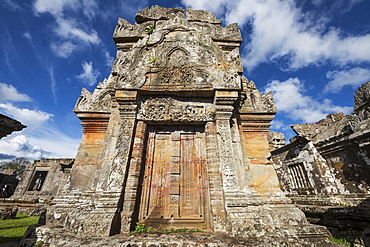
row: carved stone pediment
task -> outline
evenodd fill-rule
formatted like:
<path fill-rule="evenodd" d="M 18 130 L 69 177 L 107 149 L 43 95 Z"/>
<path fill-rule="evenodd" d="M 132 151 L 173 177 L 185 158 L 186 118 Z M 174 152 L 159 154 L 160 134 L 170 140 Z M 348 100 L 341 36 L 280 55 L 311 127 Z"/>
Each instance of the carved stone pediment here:
<path fill-rule="evenodd" d="M 267 93 L 264 95 L 260 92 L 258 90 L 255 85 L 253 81 L 248 81 L 244 76 L 242 79 L 244 88 L 243 91 L 243 95 L 242 102 L 240 110 L 241 113 L 274 113 L 278 112 L 273 99 L 272 92 Z"/>
<path fill-rule="evenodd" d="M 88 89 L 82 88 L 81 94 L 75 105 L 74 110 L 74 112 L 110 112 L 111 110 L 112 99 L 109 91 L 105 89 L 96 89 L 93 94 L 87 90 Z"/>
<path fill-rule="evenodd" d="M 194 100 L 186 98 L 168 97 L 159 97 L 145 97 L 140 100 L 139 105 L 137 117 L 139 120 L 152 121 L 186 121 L 190 122 L 199 121 L 213 121 L 212 117 L 213 107 L 211 100 L 209 99 L 201 101 L 199 100 Z"/>

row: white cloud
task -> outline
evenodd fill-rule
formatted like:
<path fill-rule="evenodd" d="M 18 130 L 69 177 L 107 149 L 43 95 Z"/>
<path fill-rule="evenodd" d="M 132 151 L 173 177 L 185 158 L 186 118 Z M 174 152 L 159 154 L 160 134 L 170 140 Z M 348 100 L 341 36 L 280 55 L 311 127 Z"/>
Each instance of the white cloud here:
<path fill-rule="evenodd" d="M 18 108 L 9 103 L 4 103 L 6 104 L 0 104 L 0 109 L 6 113 L 7 114 L 12 116 L 17 120 L 28 127 L 27 129 L 29 130 L 33 130 L 43 125 L 43 123 L 50 119 L 53 115 L 42 111 L 26 109 L 27 108 Z"/>
<path fill-rule="evenodd" d="M 354 68 L 339 71 L 339 70 L 330 71 L 326 73 L 326 77 L 330 80 L 328 84 L 326 85 L 324 89 L 324 93 L 336 93 L 340 91 L 343 87 L 347 86 L 347 85 L 352 87 L 353 88 L 357 87 L 365 83 L 370 80 L 370 70 L 358 67 Z"/>
<path fill-rule="evenodd" d="M 90 30 L 86 30 L 86 31 L 79 27 L 77 21 L 73 19 L 68 19 L 58 18 L 56 19 L 57 27 L 54 31 L 62 38 L 66 39 L 66 40 L 70 39 L 79 41 L 90 44 L 98 44 L 100 43 L 100 39 L 96 31 L 92 29 Z"/>
<path fill-rule="evenodd" d="M 25 34 L 24 32 L 22 36 L 26 38 L 31 41 L 32 39 L 32 37 L 30 33 L 29 32 L 25 32 Z"/>
<path fill-rule="evenodd" d="M 0 102 L 12 101 L 15 102 L 29 102 L 33 100 L 28 96 L 26 94 L 20 93 L 18 91 L 13 85 L 9 85 L 5 83 L 1 83 L 0 81 Z"/>
<path fill-rule="evenodd" d="M 64 15 L 64 11 L 69 10 L 76 12 L 81 10 L 84 15 L 90 19 L 94 17 L 98 9 L 98 5 L 97 1 L 93 0 L 52 0 L 54 1 L 46 0 L 36 0 L 33 6 L 36 13 L 38 14 L 45 13 L 49 13 L 56 17 L 60 17 Z"/>
<path fill-rule="evenodd" d="M 271 124 L 272 124 L 271 127 L 271 129 L 274 129 L 275 131 L 280 130 L 278 131 L 283 131 L 290 130 L 290 129 L 289 125 L 284 124 L 284 122 L 279 120 L 274 119 Z"/>
<path fill-rule="evenodd" d="M 78 147 L 80 143 L 80 138 L 76 139 L 70 137 L 52 127 L 48 126 L 49 127 L 43 127 L 39 129 L 39 134 L 36 136 L 30 136 L 29 138 L 31 143 L 33 143 L 36 145 L 47 148 L 47 151 L 52 152 L 54 157 L 74 158 L 77 152 Z"/>
<path fill-rule="evenodd" d="M 60 57 L 67 58 L 78 48 L 78 46 L 68 41 L 64 42 L 56 43 L 52 43 L 51 46 L 51 48 L 56 55 Z"/>
<path fill-rule="evenodd" d="M 114 58 L 110 55 L 108 51 L 105 51 L 103 52 L 106 60 L 106 63 L 107 67 L 112 67 L 114 60 Z"/>
<path fill-rule="evenodd" d="M 52 30 L 56 35 L 59 40 L 51 44 L 50 46 L 53 52 L 59 57 L 68 58 L 71 54 L 77 50 L 78 46 L 83 47 L 87 45 L 96 45 L 101 43 L 101 41 L 96 30 L 88 26 L 88 22 L 78 22 L 77 19 L 81 19 L 81 15 L 91 19 L 95 16 L 99 6 L 95 0 L 56 0 L 52 1 L 48 0 L 36 0 L 33 6 L 36 14 L 50 13 L 55 19 L 55 24 Z M 76 18 L 71 17 L 76 15 Z"/>
<path fill-rule="evenodd" d="M 24 157 L 28 159 L 39 159 L 43 157 L 50 157 L 53 153 L 43 150 L 40 146 L 31 144 L 29 141 L 29 138 L 24 135 L 17 135 L 17 136 L 10 138 L 5 138 L 0 140 L 0 149 L 2 153 L 2 155 L 6 155 L 16 157 Z"/>
<path fill-rule="evenodd" d="M 324 18 L 319 18 L 312 13 L 302 11 L 293 0 L 266 0 L 262 1 L 248 0 L 225 1 L 213 0 L 181 0 L 186 5 L 198 8 L 204 8 L 219 13 L 225 11 L 225 19 L 227 23 L 238 22 L 239 26 L 251 25 L 251 33 L 248 33 L 249 43 L 245 45 L 246 49 L 243 56 L 244 64 L 250 71 L 261 63 L 270 62 L 275 62 L 284 69 L 298 69 L 313 64 L 317 65 L 327 62 L 331 62 L 342 66 L 348 63 L 370 62 L 370 34 L 359 36 L 344 33 L 341 30 L 326 26 L 324 22 Z"/>
<path fill-rule="evenodd" d="M 318 101 L 311 97 L 304 94 L 305 92 L 304 84 L 297 78 L 289 78 L 288 80 L 281 82 L 282 81 L 275 80 L 267 84 L 265 88 L 265 92 L 273 91 L 273 95 L 278 111 L 284 113 L 288 117 L 293 120 L 300 120 L 304 122 L 315 122 L 326 117 L 330 113 L 342 112 L 346 114 L 350 113 L 353 107 L 345 107 L 337 106 L 332 104 L 331 100 L 325 99 L 321 102 Z"/>
<path fill-rule="evenodd" d="M 83 61 L 82 64 L 83 72 L 79 75 L 76 77 L 79 79 L 84 83 L 90 86 L 93 86 L 97 81 L 97 79 L 100 74 L 100 72 L 96 70 L 94 70 L 92 63 L 93 62 L 89 62 Z"/>
<path fill-rule="evenodd" d="M 36 0 L 34 3 L 34 9 L 36 13 L 49 13 L 55 16 L 60 16 L 66 8 L 71 9 L 77 9 L 79 6 L 79 1 L 77 0 L 52 0 L 54 1 L 46 0 Z"/>

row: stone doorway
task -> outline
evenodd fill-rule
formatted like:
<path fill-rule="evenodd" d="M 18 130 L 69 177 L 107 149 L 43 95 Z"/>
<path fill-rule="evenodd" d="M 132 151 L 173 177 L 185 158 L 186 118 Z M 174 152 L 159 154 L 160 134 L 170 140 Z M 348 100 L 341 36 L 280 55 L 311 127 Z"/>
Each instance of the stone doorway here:
<path fill-rule="evenodd" d="M 144 170 L 142 188 L 142 194 L 139 213 L 139 222 L 143 223 L 147 226 L 151 226 L 155 228 L 177 228 L 182 227 L 203 229 L 208 227 L 208 187 L 206 175 L 206 146 L 204 126 L 149 126 L 147 137 L 146 158 L 144 162 Z"/>

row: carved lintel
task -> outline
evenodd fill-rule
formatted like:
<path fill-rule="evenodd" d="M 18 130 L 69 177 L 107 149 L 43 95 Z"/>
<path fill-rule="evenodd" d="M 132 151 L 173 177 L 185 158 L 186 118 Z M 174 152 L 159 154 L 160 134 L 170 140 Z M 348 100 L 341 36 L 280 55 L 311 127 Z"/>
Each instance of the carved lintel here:
<path fill-rule="evenodd" d="M 81 113 L 77 113 L 77 117 L 83 122 L 81 124 L 83 128 L 83 133 L 105 133 L 107 129 L 110 116 L 110 113 L 83 113 L 79 112 Z"/>
<path fill-rule="evenodd" d="M 137 95 L 137 91 L 129 90 L 116 90 L 115 97 L 116 100 L 119 105 L 119 109 L 121 118 L 135 118 L 136 116 L 137 105 L 136 101 Z"/>
<path fill-rule="evenodd" d="M 238 92 L 236 91 L 225 91 L 217 90 L 215 94 L 215 101 L 217 105 L 233 105 L 238 98 Z"/>
<path fill-rule="evenodd" d="M 138 115 L 137 118 L 141 120 L 150 121 L 172 121 L 174 122 L 179 121 L 198 122 L 211 121 L 214 119 L 212 117 L 213 107 L 210 101 L 189 101 L 189 99 L 180 98 L 172 97 L 146 97 L 141 99 L 139 103 Z"/>
<path fill-rule="evenodd" d="M 275 114 L 274 113 L 268 114 L 250 113 L 248 114 L 240 114 L 239 117 L 241 121 L 242 129 L 244 132 L 253 131 L 257 131 L 268 132 L 271 126 L 271 122 L 274 118 Z"/>
<path fill-rule="evenodd" d="M 115 95 L 115 99 L 121 104 L 125 102 L 129 103 L 130 102 L 135 102 L 136 100 L 137 95 L 137 91 L 131 90 L 116 90 Z"/>

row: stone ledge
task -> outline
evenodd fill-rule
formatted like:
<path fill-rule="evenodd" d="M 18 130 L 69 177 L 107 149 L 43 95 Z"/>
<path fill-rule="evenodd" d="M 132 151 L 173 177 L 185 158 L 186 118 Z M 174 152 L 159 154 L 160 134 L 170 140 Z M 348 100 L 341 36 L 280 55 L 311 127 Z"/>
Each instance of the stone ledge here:
<path fill-rule="evenodd" d="M 212 232 L 196 233 L 174 233 L 166 234 L 158 232 L 148 233 L 143 233 L 135 235 L 121 234 L 105 238 L 88 238 L 78 237 L 72 234 L 63 228 L 51 228 L 47 226 L 31 226 L 28 230 L 21 242 L 20 246 L 33 246 L 37 241 L 42 240 L 45 246 L 62 246 L 66 247 L 73 246 L 88 246 L 92 247 L 103 246 L 142 247 L 146 246 L 155 247 L 167 246 L 176 247 L 194 246 L 205 247 L 228 247 L 257 246 L 262 246 L 266 247 L 273 246 L 294 246 L 298 247 L 331 246 L 342 246 L 330 242 L 323 238 L 316 239 L 294 238 L 289 239 L 283 238 L 265 236 L 261 238 L 247 238 L 233 237 L 225 234 Z"/>

